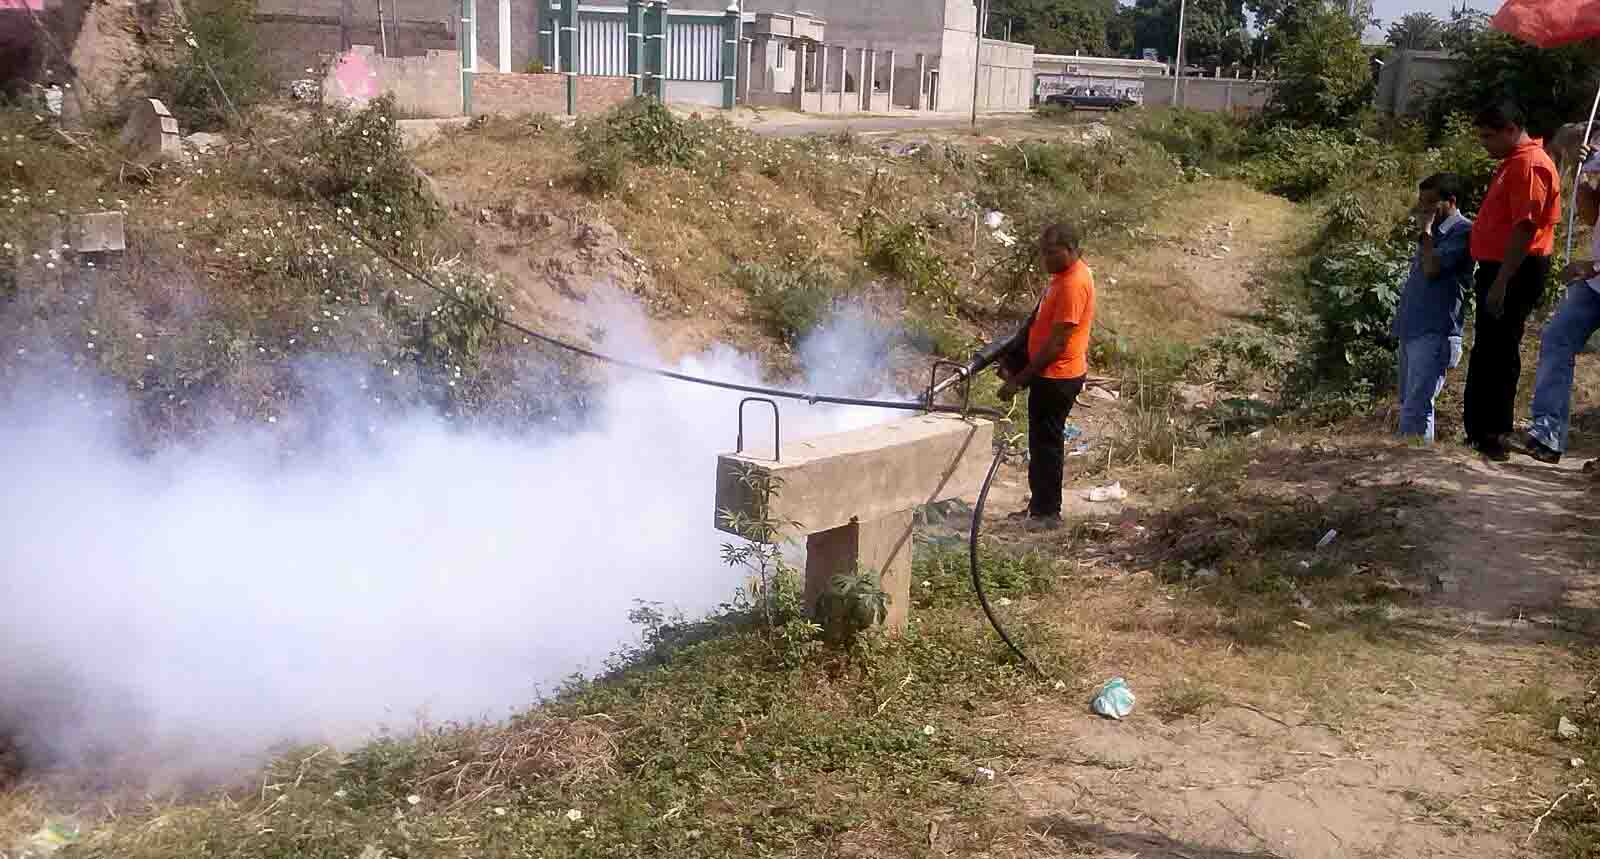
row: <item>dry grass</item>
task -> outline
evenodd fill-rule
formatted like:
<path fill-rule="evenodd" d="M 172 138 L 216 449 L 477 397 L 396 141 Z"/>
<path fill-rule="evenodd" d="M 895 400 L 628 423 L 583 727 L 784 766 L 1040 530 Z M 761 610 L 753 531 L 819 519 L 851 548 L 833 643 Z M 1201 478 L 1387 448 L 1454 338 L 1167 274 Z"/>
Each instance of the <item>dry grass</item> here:
<path fill-rule="evenodd" d="M 502 794 L 512 794 L 522 786 L 548 779 L 568 787 L 613 776 L 618 755 L 616 730 L 602 714 L 581 718 L 562 718 L 536 713 L 499 725 L 453 726 L 424 730 L 412 739 L 421 758 L 412 790 L 453 810 Z"/>

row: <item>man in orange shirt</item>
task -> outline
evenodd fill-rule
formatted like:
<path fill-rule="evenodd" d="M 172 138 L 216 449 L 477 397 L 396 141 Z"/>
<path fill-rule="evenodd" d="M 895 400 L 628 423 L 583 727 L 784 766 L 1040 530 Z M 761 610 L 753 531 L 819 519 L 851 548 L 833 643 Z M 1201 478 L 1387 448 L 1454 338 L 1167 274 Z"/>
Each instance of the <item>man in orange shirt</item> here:
<path fill-rule="evenodd" d="M 1029 388 L 1029 478 L 1031 497 L 1028 514 L 1030 528 L 1050 529 L 1061 525 L 1062 490 L 1065 460 L 1065 425 L 1078 394 L 1082 391 L 1087 375 L 1087 352 L 1095 311 L 1095 290 L 1092 273 L 1081 257 L 1079 237 L 1074 226 L 1058 223 L 1043 230 L 1039 244 L 1042 261 L 1051 278 L 1030 326 L 1027 339 L 1028 365 L 1006 379 L 998 395 L 1004 400 L 1012 399 L 1023 387 Z"/>
<path fill-rule="evenodd" d="M 1520 347 L 1528 317 L 1541 300 L 1552 265 L 1556 226 L 1559 222 L 1561 189 L 1558 170 L 1540 142 L 1524 130 L 1521 110 L 1508 103 L 1481 111 L 1474 121 L 1481 143 L 1491 156 L 1502 160 L 1473 225 L 1469 251 L 1478 264 L 1475 287 L 1478 308 L 1464 399 L 1464 420 L 1467 442 L 1495 462 L 1510 458 L 1502 438 L 1513 430 L 1514 407 L 1521 370 Z"/>

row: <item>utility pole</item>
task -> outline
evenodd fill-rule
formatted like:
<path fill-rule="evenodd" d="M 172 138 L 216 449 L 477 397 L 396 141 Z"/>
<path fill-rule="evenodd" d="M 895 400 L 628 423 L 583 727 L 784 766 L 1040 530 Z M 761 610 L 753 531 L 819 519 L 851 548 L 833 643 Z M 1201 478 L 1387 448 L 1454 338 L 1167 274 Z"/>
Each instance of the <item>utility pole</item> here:
<path fill-rule="evenodd" d="M 979 83 L 980 79 L 982 42 L 985 35 L 988 11 L 988 0 L 978 0 L 978 17 L 975 27 L 975 46 L 973 76 L 971 117 L 972 127 L 975 131 L 977 124 Z"/>
<path fill-rule="evenodd" d="M 1174 64 L 1175 77 L 1174 75 L 1172 106 L 1175 108 L 1180 106 L 1179 100 L 1180 96 L 1179 85 L 1183 75 L 1183 59 L 1184 31 L 1186 12 L 1186 0 L 1180 0 L 1180 17 L 1179 22 L 1176 54 Z"/>
<path fill-rule="evenodd" d="M 388 58 L 389 54 L 387 31 L 384 14 L 383 0 L 377 0 L 377 14 L 379 26 L 382 55 L 384 58 Z"/>

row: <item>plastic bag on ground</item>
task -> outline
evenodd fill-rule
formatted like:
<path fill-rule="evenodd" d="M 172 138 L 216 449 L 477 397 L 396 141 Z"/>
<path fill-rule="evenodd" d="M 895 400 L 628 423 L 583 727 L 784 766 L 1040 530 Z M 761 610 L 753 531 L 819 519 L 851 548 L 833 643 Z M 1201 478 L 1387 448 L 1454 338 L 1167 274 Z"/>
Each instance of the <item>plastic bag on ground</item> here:
<path fill-rule="evenodd" d="M 1089 490 L 1086 496 L 1089 501 L 1094 502 L 1121 501 L 1127 499 L 1127 492 L 1121 487 L 1120 481 L 1109 485 L 1098 487 Z"/>
<path fill-rule="evenodd" d="M 1123 678 L 1118 677 L 1107 681 L 1092 700 L 1091 708 L 1094 713 L 1110 718 L 1120 720 L 1132 713 L 1136 700 L 1134 693 Z"/>

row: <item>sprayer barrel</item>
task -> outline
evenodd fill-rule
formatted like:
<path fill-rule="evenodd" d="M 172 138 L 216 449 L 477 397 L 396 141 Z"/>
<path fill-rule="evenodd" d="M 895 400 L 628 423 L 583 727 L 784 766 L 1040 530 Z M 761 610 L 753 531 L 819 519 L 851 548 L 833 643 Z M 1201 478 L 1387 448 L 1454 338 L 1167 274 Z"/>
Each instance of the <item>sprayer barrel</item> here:
<path fill-rule="evenodd" d="M 975 372 L 972 367 L 968 367 L 960 372 L 951 376 L 935 385 L 931 392 L 932 397 L 936 397 L 941 393 L 959 383 L 970 376 Z"/>

